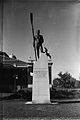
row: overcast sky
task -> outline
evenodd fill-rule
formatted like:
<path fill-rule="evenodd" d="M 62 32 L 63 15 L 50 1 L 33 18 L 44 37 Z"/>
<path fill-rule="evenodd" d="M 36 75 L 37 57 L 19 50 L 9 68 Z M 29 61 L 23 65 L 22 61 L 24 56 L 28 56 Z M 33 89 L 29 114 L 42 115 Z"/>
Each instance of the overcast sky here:
<path fill-rule="evenodd" d="M 29 16 L 30 12 L 33 12 L 34 16 L 34 30 L 40 29 L 45 41 L 44 44 L 48 49 L 52 56 L 52 60 L 54 64 L 53 67 L 53 77 L 56 77 L 57 75 L 60 71 L 65 72 L 70 72 L 72 76 L 78 79 L 79 78 L 80 68 L 80 3 L 76 2 L 51 2 L 47 1 L 41 2 L 42 1 L 26 2 L 17 2 L 17 0 L 11 0 L 11 2 L 8 2 L 4 3 L 3 29 L 3 51 L 7 52 L 8 54 L 8 56 L 12 52 L 16 55 L 18 59 L 25 61 L 27 61 L 30 56 L 34 59 L 34 50 L 32 44 L 33 41 L 32 36 L 30 21 Z"/>

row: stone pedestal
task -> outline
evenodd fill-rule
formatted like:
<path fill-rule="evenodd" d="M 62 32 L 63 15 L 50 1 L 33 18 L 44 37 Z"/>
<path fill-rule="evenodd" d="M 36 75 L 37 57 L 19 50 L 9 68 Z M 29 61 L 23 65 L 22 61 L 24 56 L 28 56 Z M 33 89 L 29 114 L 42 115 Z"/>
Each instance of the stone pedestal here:
<path fill-rule="evenodd" d="M 49 84 L 49 80 L 48 65 L 48 59 L 46 55 L 45 54 L 41 54 L 41 56 L 38 60 L 38 61 L 35 62 L 33 68 L 33 80 L 32 95 L 32 103 L 50 103 L 50 93 Z"/>

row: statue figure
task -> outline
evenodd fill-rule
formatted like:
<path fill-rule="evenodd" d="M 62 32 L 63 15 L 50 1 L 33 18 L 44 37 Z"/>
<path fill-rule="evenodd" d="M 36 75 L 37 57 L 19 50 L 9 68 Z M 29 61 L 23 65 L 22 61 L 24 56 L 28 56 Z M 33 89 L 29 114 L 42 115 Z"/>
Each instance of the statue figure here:
<path fill-rule="evenodd" d="M 42 45 L 44 41 L 43 37 L 40 33 L 40 30 L 37 30 L 36 33 L 38 33 L 34 36 L 33 47 L 35 47 L 36 53 L 37 58 L 39 59 L 39 57 L 40 51 L 44 53 L 43 50 L 43 46 Z"/>
<path fill-rule="evenodd" d="M 37 30 L 36 33 L 38 34 L 34 35 L 33 19 L 33 13 L 30 13 L 30 19 L 32 30 L 33 40 L 33 44 L 35 56 L 35 58 L 36 62 L 38 58 L 39 60 L 40 55 L 39 57 L 40 53 L 40 52 L 45 53 L 46 53 L 46 54 L 51 60 L 51 56 L 48 52 L 48 49 L 45 47 L 44 46 L 45 51 L 43 51 L 43 46 L 42 45 L 44 41 L 43 37 L 40 33 L 40 30 Z"/>

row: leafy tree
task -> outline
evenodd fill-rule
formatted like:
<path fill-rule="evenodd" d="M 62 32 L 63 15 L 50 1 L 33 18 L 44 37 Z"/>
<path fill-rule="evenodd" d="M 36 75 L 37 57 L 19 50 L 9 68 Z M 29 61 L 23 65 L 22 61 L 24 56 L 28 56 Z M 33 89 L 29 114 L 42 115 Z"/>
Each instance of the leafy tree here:
<path fill-rule="evenodd" d="M 55 87 L 60 87 L 60 81 L 61 83 L 60 78 L 55 78 L 53 81 L 54 88 Z"/>
<path fill-rule="evenodd" d="M 71 76 L 70 73 L 67 72 L 63 73 L 61 72 L 58 74 L 59 78 L 55 78 L 53 81 L 53 86 L 57 87 L 68 88 L 74 88 L 75 86 L 76 79 Z"/>

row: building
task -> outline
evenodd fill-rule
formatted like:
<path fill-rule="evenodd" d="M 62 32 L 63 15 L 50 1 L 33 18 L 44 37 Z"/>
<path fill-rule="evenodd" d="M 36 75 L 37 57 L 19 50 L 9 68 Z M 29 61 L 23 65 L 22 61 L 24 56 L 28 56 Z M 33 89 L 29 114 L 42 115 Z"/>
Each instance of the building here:
<path fill-rule="evenodd" d="M 20 89 L 25 88 L 32 87 L 33 80 L 33 76 L 32 78 L 31 73 L 33 73 L 33 70 L 34 60 L 31 60 L 31 59 L 26 62 L 22 61 L 17 59 L 15 55 L 9 56 L 8 57 L 7 53 L 0 51 L 0 67 L 1 65 L 0 74 L 0 78 L 3 78 L 1 79 L 0 80 L 0 91 L 5 92 L 14 92 L 18 89 L 16 88 L 22 88 Z M 51 60 L 48 61 L 49 77 L 49 82 L 51 86 L 52 83 L 52 64 L 53 64 Z"/>
<path fill-rule="evenodd" d="M 1 52 L 0 50 L 0 64 L 1 62 L 0 66 L 1 64 L 0 74 L 0 78 L 3 78 L 1 79 L 0 80 L 0 91 L 5 92 L 15 92 L 17 90 L 17 86 L 26 87 L 27 87 L 28 83 L 26 82 L 28 81 L 27 78 L 27 63 L 23 61 L 19 60 L 13 55 L 13 56 L 11 59 L 5 52 Z"/>

